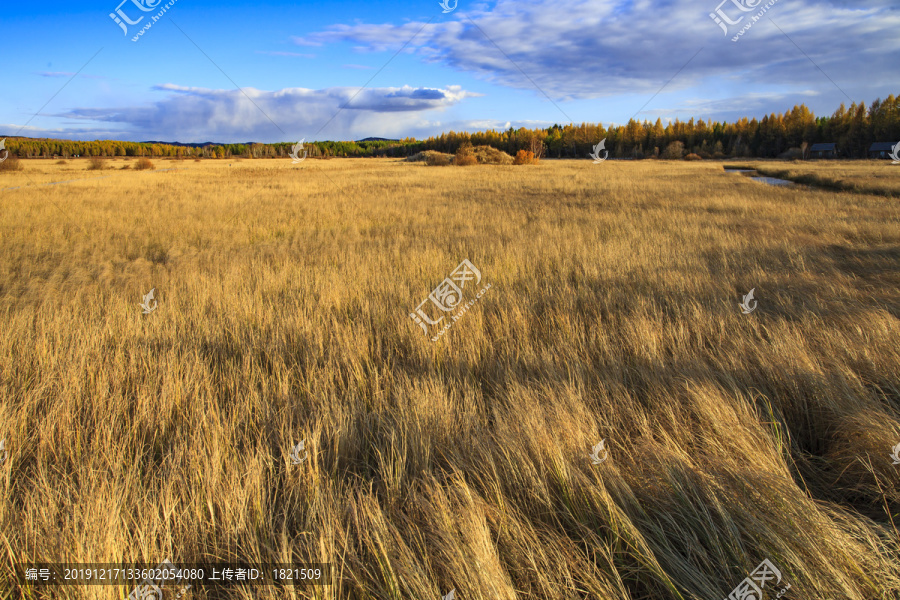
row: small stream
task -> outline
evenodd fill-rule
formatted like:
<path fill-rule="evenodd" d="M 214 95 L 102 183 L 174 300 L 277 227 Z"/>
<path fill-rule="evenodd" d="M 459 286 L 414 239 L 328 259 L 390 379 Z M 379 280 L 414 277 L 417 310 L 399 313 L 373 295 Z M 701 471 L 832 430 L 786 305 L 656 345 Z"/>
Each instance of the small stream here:
<path fill-rule="evenodd" d="M 749 177 L 754 180 L 773 186 L 786 186 L 795 185 L 794 182 L 782 179 L 759 175 L 757 171 L 752 169 L 727 168 L 726 166 L 725 171 L 731 173 L 738 173 Z"/>

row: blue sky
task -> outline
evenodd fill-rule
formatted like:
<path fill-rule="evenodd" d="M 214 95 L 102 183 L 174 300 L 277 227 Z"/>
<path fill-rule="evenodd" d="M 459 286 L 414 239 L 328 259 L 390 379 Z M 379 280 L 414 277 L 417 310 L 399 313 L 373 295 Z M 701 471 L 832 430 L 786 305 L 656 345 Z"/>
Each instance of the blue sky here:
<path fill-rule="evenodd" d="M 3 3 L 0 21 L 4 58 L 0 63 L 0 136 L 223 142 L 424 137 L 442 132 L 588 122 L 623 123 L 630 119 L 732 119 L 785 111 L 802 101 L 820 115 L 831 114 L 838 105 L 900 93 L 900 11 L 894 0 L 801 2 L 796 0 L 633 0 L 458 1 L 455 9 L 445 14 L 438 0 L 323 2 L 177 0 L 135 41 L 131 40 L 170 0 L 90 0 L 82 2 Z M 127 36 L 109 15 L 118 9 L 137 25 L 127 25 Z M 735 42 L 732 38 L 762 10 L 767 11 Z M 717 26 L 711 12 L 738 24 Z"/>

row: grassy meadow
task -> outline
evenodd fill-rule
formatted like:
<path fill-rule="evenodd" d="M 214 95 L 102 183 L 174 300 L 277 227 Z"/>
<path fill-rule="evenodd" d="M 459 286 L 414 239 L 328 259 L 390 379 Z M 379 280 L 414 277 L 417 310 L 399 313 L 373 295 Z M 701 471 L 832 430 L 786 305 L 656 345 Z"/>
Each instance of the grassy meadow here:
<path fill-rule="evenodd" d="M 153 170 L 134 171 L 121 158 L 93 171 L 85 160 L 23 162 L 20 171 L 0 171 L 0 434 L 9 456 L 0 466 L 0 574 L 21 562 L 302 561 L 331 563 L 336 581 L 330 587 L 191 590 L 187 598 L 434 599 L 455 589 L 456 600 L 722 600 L 766 558 L 780 569 L 783 581 L 764 590 L 768 600 L 789 583 L 786 600 L 900 600 L 900 468 L 889 457 L 900 436 L 900 205 L 889 197 L 811 188 L 775 188 L 723 170 L 721 162 L 544 161 L 534 166 L 431 167 L 389 159 L 160 161 Z M 466 257 L 492 288 L 435 343 L 408 315 Z M 130 589 L 103 586 L 26 588 L 8 577 L 0 598 L 125 598 Z M 900 168 L 863 163 L 899 190 Z M 145 316 L 138 304 L 155 287 L 158 309 Z M 609 459 L 595 466 L 587 455 L 604 439 Z M 309 460 L 294 466 L 288 455 L 304 439 Z M 759 308 L 745 316 L 738 305 L 752 288 Z"/>

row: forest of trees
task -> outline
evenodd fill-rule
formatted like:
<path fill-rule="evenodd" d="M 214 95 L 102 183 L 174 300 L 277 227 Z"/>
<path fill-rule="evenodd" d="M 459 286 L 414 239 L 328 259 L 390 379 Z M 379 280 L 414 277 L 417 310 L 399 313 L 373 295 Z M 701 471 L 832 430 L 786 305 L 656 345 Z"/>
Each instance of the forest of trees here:
<path fill-rule="evenodd" d="M 761 120 L 744 118 L 732 123 L 691 120 L 684 122 L 676 120 L 664 126 L 660 118 L 654 123 L 630 120 L 627 124 L 606 129 L 602 124 L 557 125 L 544 129 L 514 129 L 471 133 L 451 131 L 425 140 L 405 139 L 399 141 L 311 142 L 304 145 L 309 157 L 403 157 L 427 150 L 455 153 L 462 144 L 489 145 L 514 156 L 519 150 L 533 151 L 536 155 L 554 158 L 584 158 L 603 138 L 612 158 L 646 158 L 661 155 L 672 142 L 681 142 L 686 150 L 703 158 L 743 157 L 773 158 L 799 155 L 806 146 L 821 142 L 835 142 L 841 158 L 866 158 L 868 149 L 873 142 L 900 142 L 900 99 L 891 94 L 885 101 L 876 100 L 869 106 L 853 103 L 848 110 L 843 103 L 830 117 L 817 117 L 804 105 L 795 106 L 790 112 L 765 116 Z M 7 138 L 6 148 L 20 158 L 62 158 L 96 156 L 114 157 L 119 156 L 189 158 L 286 158 L 291 151 L 293 143 L 208 145 L 199 147 L 158 143 L 144 143 L 113 141 L 78 141 L 24 138 Z"/>

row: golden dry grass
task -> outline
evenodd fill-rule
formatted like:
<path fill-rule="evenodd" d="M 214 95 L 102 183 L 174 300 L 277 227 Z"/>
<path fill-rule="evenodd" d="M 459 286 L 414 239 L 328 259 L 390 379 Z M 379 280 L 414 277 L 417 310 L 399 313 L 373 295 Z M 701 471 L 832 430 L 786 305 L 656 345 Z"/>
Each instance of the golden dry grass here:
<path fill-rule="evenodd" d="M 157 171 L 86 170 L 86 160 L 62 165 L 27 160 L 21 172 L 0 173 L 0 431 L 10 455 L 0 467 L 0 572 L 24 560 L 71 562 L 329 561 L 338 579 L 330 588 L 258 589 L 259 598 L 436 599 L 455 587 L 457 600 L 721 599 L 766 557 L 781 569 L 792 600 L 900 598 L 900 470 L 888 456 L 900 439 L 900 208 L 886 197 L 767 187 L 708 163 L 545 161 L 532 167 L 482 166 L 437 169 L 397 160 L 157 162 Z M 493 288 L 435 344 L 407 316 L 464 257 L 473 261 Z M 28 591 L 13 583 L 9 598 L 123 598 L 129 589 L 90 587 Z M 290 448 L 303 438 L 311 455 L 303 466 L 290 465 Z M 594 467 L 586 455 L 603 438 L 610 458 Z M 737 304 L 754 287 L 759 309 L 743 316 Z M 137 305 L 155 287 L 160 306 L 148 316 Z M 251 597 L 236 590 L 215 597 Z"/>

